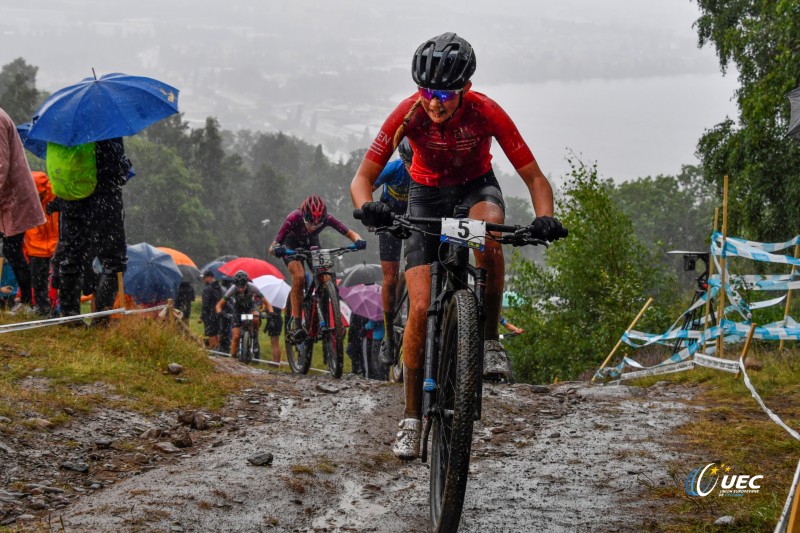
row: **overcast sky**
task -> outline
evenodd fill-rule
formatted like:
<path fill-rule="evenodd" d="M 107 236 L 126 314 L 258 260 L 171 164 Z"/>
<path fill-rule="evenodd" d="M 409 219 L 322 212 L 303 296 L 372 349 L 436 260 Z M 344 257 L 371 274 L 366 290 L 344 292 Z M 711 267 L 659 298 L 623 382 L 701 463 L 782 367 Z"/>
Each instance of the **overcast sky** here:
<path fill-rule="evenodd" d="M 67 0 L 0 0 L 0 65 L 20 57 L 39 67 L 38 88 L 52 91 L 89 75 L 93 66 L 100 73 L 119 71 L 158 78 L 181 89 L 180 106 L 189 121 L 199 125 L 207 115 L 217 116 L 225 129 L 283 130 L 324 146 L 329 154 L 343 154 L 363 146 L 395 104 L 414 90 L 409 71 L 411 54 L 422 40 L 445 31 L 455 31 L 472 42 L 479 60 L 473 87 L 498 101 L 517 123 L 545 172 L 556 178 L 568 168 L 564 159 L 568 149 L 588 160 L 597 160 L 601 173 L 618 180 L 679 171 L 681 164 L 695 162 L 693 151 L 703 130 L 736 113 L 732 99 L 736 75 L 721 76 L 713 49 L 699 50 L 693 23 L 699 15 L 696 4 L 687 0 L 462 0 L 455 2 L 356 0 L 225 0 Z M 510 170 L 500 150 L 495 150 L 497 165 Z"/>

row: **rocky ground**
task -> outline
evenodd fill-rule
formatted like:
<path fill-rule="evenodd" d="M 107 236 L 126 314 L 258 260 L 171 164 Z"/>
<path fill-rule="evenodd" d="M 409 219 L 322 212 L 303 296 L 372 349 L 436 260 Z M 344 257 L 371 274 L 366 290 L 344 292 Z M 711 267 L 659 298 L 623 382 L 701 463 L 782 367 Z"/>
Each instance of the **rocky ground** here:
<path fill-rule="evenodd" d="M 404 464 L 392 458 L 390 447 L 402 407 L 402 387 L 355 378 L 301 377 L 244 367 L 231 360 L 218 360 L 221 371 L 252 373 L 255 385 L 234 398 L 218 413 L 164 413 L 151 417 L 109 409 L 97 409 L 90 414 L 73 413 L 67 424 L 49 428 L 46 421 L 30 421 L 25 432 L 0 431 L 0 523 L 12 530 L 53 531 L 428 531 L 428 466 L 419 462 Z M 665 383 L 646 389 L 566 383 L 548 387 L 524 385 L 486 385 L 483 421 L 476 425 L 472 463 L 461 531 L 540 531 L 553 532 L 636 531 L 657 525 L 656 503 L 646 497 L 648 486 L 675 482 L 668 475 L 666 463 L 678 459 L 679 450 L 668 433 L 691 416 L 687 389 Z M 27 385 L 47 387 L 44 379 Z"/>

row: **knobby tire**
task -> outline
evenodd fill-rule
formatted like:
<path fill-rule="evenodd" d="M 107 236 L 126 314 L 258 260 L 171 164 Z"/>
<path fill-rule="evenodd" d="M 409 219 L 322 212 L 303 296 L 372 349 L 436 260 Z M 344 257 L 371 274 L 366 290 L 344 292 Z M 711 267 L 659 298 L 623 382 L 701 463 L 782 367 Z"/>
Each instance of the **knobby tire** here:
<path fill-rule="evenodd" d="M 310 368 L 312 356 L 313 344 L 309 339 L 300 344 L 296 344 L 291 337 L 289 325 L 291 315 L 291 300 L 287 298 L 286 311 L 286 318 L 284 328 L 284 334 L 285 348 L 287 355 L 287 360 L 293 373 L 302 374 L 307 374 Z M 306 316 L 311 316 L 307 311 Z"/>
<path fill-rule="evenodd" d="M 436 404 L 438 408 L 432 415 L 430 498 L 431 519 L 434 533 L 456 532 L 459 526 L 468 476 L 475 407 L 479 392 L 479 364 L 480 336 L 475 334 L 478 327 L 478 310 L 474 296 L 468 289 L 454 292 L 446 304 L 440 331 L 441 338 L 437 380 L 438 387 Z M 452 417 L 444 415 L 445 410 L 452 411 Z"/>
<path fill-rule="evenodd" d="M 343 367 L 344 343 L 344 328 L 342 324 L 342 317 L 338 294 L 335 284 L 331 281 L 325 281 L 321 288 L 321 308 L 325 314 L 325 320 L 328 327 L 328 331 L 323 340 L 323 349 L 326 353 L 327 357 L 329 371 L 333 377 L 338 378 L 342 377 Z M 328 322 L 332 320 L 332 324 Z"/>

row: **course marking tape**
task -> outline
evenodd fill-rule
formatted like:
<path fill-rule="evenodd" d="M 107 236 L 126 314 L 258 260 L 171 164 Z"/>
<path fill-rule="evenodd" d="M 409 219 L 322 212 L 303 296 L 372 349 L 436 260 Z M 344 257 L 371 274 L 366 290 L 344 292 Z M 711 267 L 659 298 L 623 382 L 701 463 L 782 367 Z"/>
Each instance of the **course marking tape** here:
<path fill-rule="evenodd" d="M 733 373 L 739 373 L 739 365 L 737 361 L 722 359 L 699 353 L 694 354 L 694 361 L 696 365 L 728 372 Z"/>
<path fill-rule="evenodd" d="M 0 325 L 0 334 L 5 333 L 62 324 L 96 317 L 108 316 L 108 315 L 125 313 L 125 309 L 115 309 L 85 314 L 66 317 L 62 317 L 25 322 Z"/>
<path fill-rule="evenodd" d="M 745 368 L 743 359 L 740 357 L 739 362 L 739 366 L 743 376 L 746 387 L 750 390 L 751 394 L 769 417 L 771 419 L 789 433 L 795 440 L 800 440 L 800 434 L 796 431 L 788 426 L 775 414 L 767 407 L 755 389 L 750 380 Z"/>
<path fill-rule="evenodd" d="M 278 363 L 271 361 L 262 360 L 254 358 L 253 361 L 258 363 L 265 364 L 272 366 L 290 366 L 287 362 L 282 362 Z M 215 350 L 207 349 L 206 352 L 225 357 L 231 358 L 232 356 L 228 353 L 221 352 Z M 330 372 L 326 370 L 319 369 L 312 367 L 308 371 L 314 371 L 320 373 L 330 374 Z"/>
<path fill-rule="evenodd" d="M 637 378 L 664 374 L 683 371 L 693 368 L 696 363 L 692 360 L 667 365 L 665 365 L 640 371 L 631 372 L 620 375 L 618 380 L 611 383 L 614 384 L 624 380 L 634 379 Z"/>
<path fill-rule="evenodd" d="M 799 461 L 787 499 L 776 526 L 774 533 L 786 533 L 788 524 L 789 514 L 792 502 L 797 495 L 798 482 L 800 481 L 800 463 Z"/>

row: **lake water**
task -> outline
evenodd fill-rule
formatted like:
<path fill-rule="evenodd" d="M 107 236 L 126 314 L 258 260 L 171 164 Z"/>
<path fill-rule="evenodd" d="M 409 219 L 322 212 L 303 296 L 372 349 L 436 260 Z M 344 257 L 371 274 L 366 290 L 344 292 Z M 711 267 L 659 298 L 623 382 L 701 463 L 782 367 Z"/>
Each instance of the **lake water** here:
<path fill-rule="evenodd" d="M 559 177 L 569 169 L 564 157 L 570 149 L 585 161 L 597 161 L 599 172 L 604 176 L 619 181 L 650 175 L 678 173 L 681 165 L 697 163 L 694 154 L 697 142 L 704 131 L 725 119 L 726 115 L 735 118 L 737 109 L 732 95 L 737 86 L 736 77 L 713 74 L 634 79 L 596 80 L 473 87 L 497 101 L 510 115 L 531 147 L 543 171 L 558 183 Z M 495 142 L 493 150 L 496 166 L 509 173 L 512 167 Z M 504 191 L 518 196 L 526 192 L 520 179 L 504 185 Z"/>

